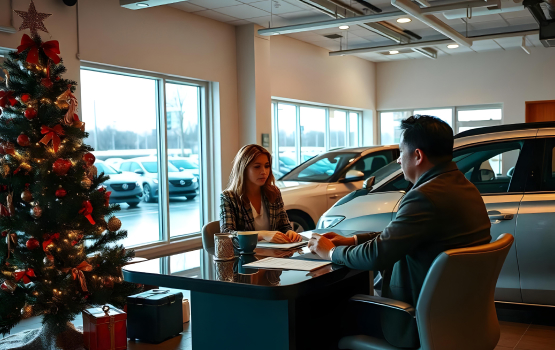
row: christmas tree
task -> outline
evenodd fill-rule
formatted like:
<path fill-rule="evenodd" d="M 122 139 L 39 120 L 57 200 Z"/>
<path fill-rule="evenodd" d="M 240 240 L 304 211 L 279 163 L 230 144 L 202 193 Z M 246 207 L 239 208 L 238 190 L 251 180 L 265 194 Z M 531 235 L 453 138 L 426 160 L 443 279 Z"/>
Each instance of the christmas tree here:
<path fill-rule="evenodd" d="M 24 34 L 17 52 L 11 52 L 3 65 L 5 77 L 0 84 L 0 230 L 3 237 L 0 241 L 0 333 L 7 334 L 22 318 L 33 315 L 42 315 L 44 325 L 49 327 L 54 335 L 64 331 L 70 322 L 87 307 L 109 303 L 122 307 L 127 296 L 137 292 L 136 285 L 122 281 L 121 267 L 133 257 L 133 252 L 115 243 L 127 235 L 126 230 L 120 230 L 121 222 L 114 215 L 120 206 L 108 204 L 110 194 L 101 184 L 109 178 L 95 169 L 93 149 L 82 142 L 88 135 L 76 112 L 77 100 L 73 94 L 77 83 L 60 77 L 66 72 L 57 41 L 42 41 L 37 30 L 47 31 L 42 22 L 50 15 L 37 13 L 32 0 L 28 12 L 16 11 L 24 20 L 20 30 L 30 28 L 31 36 Z"/>

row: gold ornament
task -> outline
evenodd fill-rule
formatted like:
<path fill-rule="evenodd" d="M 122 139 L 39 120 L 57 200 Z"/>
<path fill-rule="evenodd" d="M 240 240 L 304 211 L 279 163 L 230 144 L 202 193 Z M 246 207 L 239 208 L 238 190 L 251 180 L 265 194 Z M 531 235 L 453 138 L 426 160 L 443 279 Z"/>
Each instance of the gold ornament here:
<path fill-rule="evenodd" d="M 21 199 L 26 202 L 31 202 L 33 199 L 32 192 L 27 189 L 23 191 L 21 195 Z"/>
<path fill-rule="evenodd" d="M 121 227 L 122 225 L 121 220 L 115 217 L 113 217 L 109 219 L 107 226 L 109 231 L 113 232 L 118 231 Z"/>
<path fill-rule="evenodd" d="M 48 31 L 42 22 L 52 14 L 39 13 L 36 11 L 35 6 L 32 0 L 31 1 L 27 12 L 15 10 L 14 12 L 23 19 L 23 21 L 19 29 L 19 31 L 29 28 L 33 36 L 38 35 L 38 30 L 44 31 L 44 32 L 48 33 Z"/>
<path fill-rule="evenodd" d="M 21 311 L 22 313 L 22 318 L 25 319 L 29 318 L 33 316 L 33 309 L 32 305 L 29 305 L 27 303 Z"/>
<path fill-rule="evenodd" d="M 6 206 L 8 210 L 10 216 L 14 215 L 15 213 L 15 207 L 13 203 L 13 192 L 9 192 L 6 198 Z"/>
<path fill-rule="evenodd" d="M 10 168 L 7 164 L 3 164 L 2 167 L 2 173 L 3 177 L 5 177 L 9 175 L 10 173 Z"/>
<path fill-rule="evenodd" d="M 96 166 L 92 165 L 87 170 L 87 174 L 90 180 L 93 180 L 96 176 L 97 178 L 98 170 L 96 167 Z"/>
<path fill-rule="evenodd" d="M 92 183 L 92 182 L 89 178 L 85 176 L 81 181 L 80 184 L 83 188 L 88 189 L 91 187 Z"/>

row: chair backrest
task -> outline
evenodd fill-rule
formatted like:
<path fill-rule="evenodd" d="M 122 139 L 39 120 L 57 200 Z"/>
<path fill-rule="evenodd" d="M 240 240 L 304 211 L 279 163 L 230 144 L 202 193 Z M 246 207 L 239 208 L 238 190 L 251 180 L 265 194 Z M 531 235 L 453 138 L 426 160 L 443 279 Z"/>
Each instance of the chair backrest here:
<path fill-rule="evenodd" d="M 422 349 L 439 350 L 445 349 L 456 350 L 460 349 L 489 350 L 496 348 L 500 335 L 500 329 L 496 313 L 494 301 L 495 286 L 505 259 L 514 240 L 513 236 L 509 234 L 503 234 L 494 242 L 479 246 L 449 250 L 440 254 L 433 263 L 424 282 L 416 308 L 416 314 L 421 345 Z"/>
<path fill-rule="evenodd" d="M 214 221 L 205 225 L 202 230 L 202 238 L 203 248 L 205 249 L 214 247 L 214 234 L 219 233 L 220 231 L 220 225 L 219 221 Z"/>

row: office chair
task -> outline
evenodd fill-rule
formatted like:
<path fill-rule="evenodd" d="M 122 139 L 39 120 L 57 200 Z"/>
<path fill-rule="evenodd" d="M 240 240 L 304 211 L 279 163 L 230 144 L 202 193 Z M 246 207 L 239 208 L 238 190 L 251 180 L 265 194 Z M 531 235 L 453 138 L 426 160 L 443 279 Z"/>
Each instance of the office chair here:
<path fill-rule="evenodd" d="M 499 236 L 497 240 L 491 243 L 479 246 L 449 250 L 442 253 L 435 259 L 423 284 L 416 308 L 406 303 L 391 299 L 365 295 L 355 295 L 351 300 L 357 302 L 362 302 L 395 309 L 407 313 L 416 319 L 420 341 L 420 350 L 493 350 L 499 341 L 500 329 L 494 303 L 494 294 L 496 283 L 505 259 L 514 240 L 513 235 L 505 233 Z M 339 349 L 366 350 L 387 350 L 400 349 L 389 344 L 386 340 L 362 335 L 343 337 L 339 343 Z"/>
<path fill-rule="evenodd" d="M 220 231 L 220 222 L 218 221 L 213 221 L 203 226 L 202 231 L 202 239 L 203 247 L 206 251 L 207 248 L 213 248 L 214 246 L 214 234 L 219 233 Z"/>

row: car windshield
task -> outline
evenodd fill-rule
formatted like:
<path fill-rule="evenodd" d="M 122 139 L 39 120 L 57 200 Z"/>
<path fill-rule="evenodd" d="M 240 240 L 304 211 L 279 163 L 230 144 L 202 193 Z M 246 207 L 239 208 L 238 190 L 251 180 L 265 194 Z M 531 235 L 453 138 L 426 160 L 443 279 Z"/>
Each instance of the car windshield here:
<path fill-rule="evenodd" d="M 97 163 L 95 164 L 94 164 L 98 170 L 99 173 L 103 173 L 102 172 L 107 175 L 116 174 L 120 173 L 114 169 L 110 166 L 106 164 L 102 163 Z"/>
<path fill-rule="evenodd" d="M 193 163 L 187 160 L 183 159 L 171 159 L 170 162 L 173 165 L 178 168 L 189 169 L 198 169 L 198 166 L 197 166 Z"/>
<path fill-rule="evenodd" d="M 342 171 L 349 164 L 361 154 L 350 152 L 348 153 L 329 153 L 317 156 L 307 161 L 284 176 L 279 180 L 286 181 L 295 181 L 318 182 L 329 182 L 332 177 Z"/>
<path fill-rule="evenodd" d="M 387 165 L 378 170 L 373 174 L 371 175 L 375 176 L 375 184 L 377 184 L 392 174 L 400 169 L 400 164 L 398 164 L 396 160 L 394 160 Z"/>
<path fill-rule="evenodd" d="M 157 171 L 157 162 L 142 162 L 143 167 L 145 168 L 147 172 L 152 173 L 156 173 Z M 175 166 L 170 163 L 168 165 L 168 171 L 171 172 L 179 172 L 179 171 Z"/>

